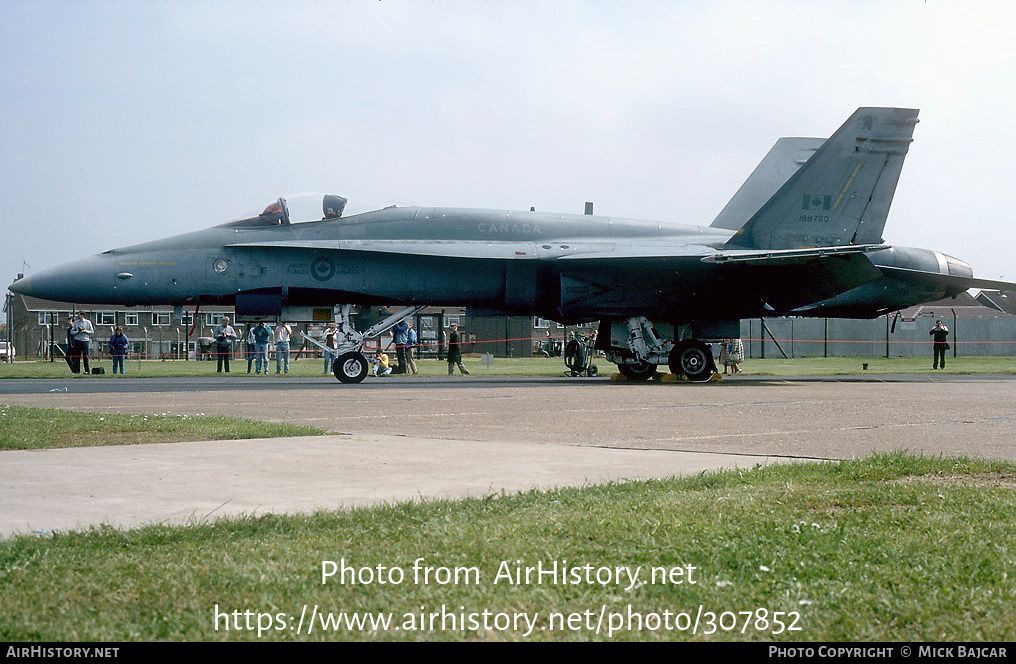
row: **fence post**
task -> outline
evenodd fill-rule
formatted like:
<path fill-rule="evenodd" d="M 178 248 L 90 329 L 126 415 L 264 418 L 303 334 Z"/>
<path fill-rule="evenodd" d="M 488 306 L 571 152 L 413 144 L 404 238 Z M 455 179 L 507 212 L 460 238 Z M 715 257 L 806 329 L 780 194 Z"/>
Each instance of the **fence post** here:
<path fill-rule="evenodd" d="M 886 317 L 886 325 L 885 348 L 885 355 L 886 359 L 890 359 L 890 322 L 889 315 L 887 312 Z"/>
<path fill-rule="evenodd" d="M 956 358 L 957 356 L 958 344 L 958 322 L 957 315 L 954 308 L 951 308 L 951 313 L 952 311 L 954 325 L 953 326 L 953 335 L 954 337 L 952 345 L 953 349 L 953 357 Z"/>

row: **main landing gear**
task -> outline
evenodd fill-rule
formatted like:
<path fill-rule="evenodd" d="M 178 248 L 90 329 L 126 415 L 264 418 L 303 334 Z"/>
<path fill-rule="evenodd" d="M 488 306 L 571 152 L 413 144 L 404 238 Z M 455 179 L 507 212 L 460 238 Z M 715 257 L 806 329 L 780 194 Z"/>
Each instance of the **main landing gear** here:
<path fill-rule="evenodd" d="M 617 366 L 620 373 L 630 380 L 635 381 L 643 381 L 651 379 L 656 374 L 657 365 L 649 363 L 643 360 L 643 361 L 630 364 L 620 362 Z"/>
<path fill-rule="evenodd" d="M 709 380 L 716 371 L 711 349 L 703 341 L 695 339 L 687 339 L 680 342 L 668 353 L 668 366 L 671 372 L 676 375 L 684 374 L 689 380 L 698 382 Z"/>
<path fill-rule="evenodd" d="M 676 342 L 662 336 L 651 321 L 644 317 L 640 316 L 621 320 L 602 321 L 598 337 L 600 350 L 606 351 L 608 360 L 617 364 L 619 372 L 631 381 L 643 381 L 651 379 L 660 365 L 667 365 L 672 374 L 685 376 L 690 381 L 701 382 L 709 380 L 716 371 L 711 349 L 703 340 L 691 338 L 682 339 Z M 660 325 L 674 337 L 673 326 Z"/>

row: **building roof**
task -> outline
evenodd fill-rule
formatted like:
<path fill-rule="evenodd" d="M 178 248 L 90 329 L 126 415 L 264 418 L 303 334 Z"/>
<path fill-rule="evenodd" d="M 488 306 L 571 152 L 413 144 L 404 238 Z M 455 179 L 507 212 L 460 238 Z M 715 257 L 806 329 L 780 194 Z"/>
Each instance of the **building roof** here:
<path fill-rule="evenodd" d="M 1007 313 L 1016 315 L 1016 291 L 982 290 L 976 299 L 986 306 L 994 308 Z"/>
<path fill-rule="evenodd" d="M 987 306 L 973 297 L 967 291 L 954 298 L 948 298 L 904 309 L 900 313 L 902 318 L 907 319 L 926 318 L 945 319 L 954 317 L 964 319 L 977 318 L 1009 318 L 1014 315 L 1009 313 Z"/>

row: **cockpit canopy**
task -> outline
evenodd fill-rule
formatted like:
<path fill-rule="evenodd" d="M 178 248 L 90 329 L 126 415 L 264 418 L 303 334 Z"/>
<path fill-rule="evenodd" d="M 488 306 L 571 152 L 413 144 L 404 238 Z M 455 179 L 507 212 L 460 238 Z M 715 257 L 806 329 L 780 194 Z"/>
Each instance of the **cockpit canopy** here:
<path fill-rule="evenodd" d="M 289 197 L 281 197 L 269 203 L 261 213 L 251 212 L 222 225 L 230 227 L 258 227 L 284 225 L 295 223 L 340 219 L 348 199 L 337 195 L 327 194 L 300 194 Z"/>

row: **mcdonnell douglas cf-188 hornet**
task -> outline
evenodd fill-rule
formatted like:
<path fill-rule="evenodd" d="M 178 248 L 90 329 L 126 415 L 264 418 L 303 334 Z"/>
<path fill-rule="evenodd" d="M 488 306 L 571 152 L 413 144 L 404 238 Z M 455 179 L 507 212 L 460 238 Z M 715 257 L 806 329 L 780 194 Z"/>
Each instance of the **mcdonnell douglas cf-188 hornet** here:
<path fill-rule="evenodd" d="M 628 379 L 647 380 L 661 364 L 694 380 L 706 380 L 716 370 L 707 341 L 740 336 L 739 320 L 750 317 L 795 316 L 867 318 L 960 293 L 969 288 L 1015 288 L 1013 284 L 975 279 L 968 264 L 934 250 L 886 246 L 881 235 L 918 117 L 917 109 L 860 107 L 828 140 L 781 139 L 710 227 L 612 217 L 478 209 L 394 207 L 343 217 L 346 198 L 328 195 L 321 200 L 322 220 L 300 222 L 291 216 L 286 199 L 280 198 L 259 214 L 200 231 L 110 251 L 23 278 L 11 285 L 12 291 L 53 300 L 124 305 L 234 303 L 238 314 L 286 315 L 291 309 L 311 305 L 340 305 L 341 343 L 334 373 L 341 382 L 358 383 L 368 374 L 362 342 L 381 328 L 358 333 L 350 322 L 350 305 L 402 305 L 407 307 L 381 325 L 386 327 L 424 305 L 467 306 L 471 315 L 532 315 L 563 322 L 600 322 L 597 345 Z"/>

